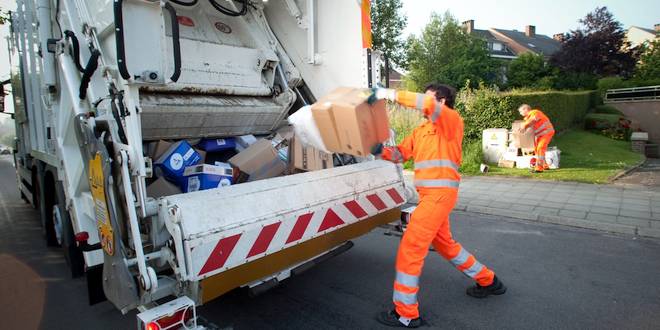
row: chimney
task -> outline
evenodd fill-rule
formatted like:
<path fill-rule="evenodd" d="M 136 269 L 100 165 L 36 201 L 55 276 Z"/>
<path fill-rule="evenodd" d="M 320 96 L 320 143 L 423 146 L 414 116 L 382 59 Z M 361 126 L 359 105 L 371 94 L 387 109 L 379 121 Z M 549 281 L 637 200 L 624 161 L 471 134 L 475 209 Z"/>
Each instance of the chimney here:
<path fill-rule="evenodd" d="M 467 34 L 472 34 L 472 33 L 474 30 L 474 20 L 467 20 L 462 23 L 463 27 L 463 28 Z"/>
<path fill-rule="evenodd" d="M 564 41 L 565 37 L 563 33 L 558 33 L 553 35 L 553 39 L 557 41 L 562 42 Z"/>
<path fill-rule="evenodd" d="M 532 38 L 530 37 L 535 37 L 535 26 L 533 25 L 527 25 L 525 28 L 525 34 L 526 36 Z"/>

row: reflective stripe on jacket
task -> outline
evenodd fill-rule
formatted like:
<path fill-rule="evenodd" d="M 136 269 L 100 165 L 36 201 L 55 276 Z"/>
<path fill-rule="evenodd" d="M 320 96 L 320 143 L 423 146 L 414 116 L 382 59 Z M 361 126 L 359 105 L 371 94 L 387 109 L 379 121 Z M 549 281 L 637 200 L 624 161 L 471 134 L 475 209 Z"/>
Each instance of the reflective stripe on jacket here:
<path fill-rule="evenodd" d="M 533 129 L 535 137 L 543 136 L 554 132 L 554 128 L 552 124 L 548 118 L 544 113 L 537 109 L 533 109 L 525 116 L 525 120 L 523 124 L 523 128 L 527 128 L 531 126 Z"/>

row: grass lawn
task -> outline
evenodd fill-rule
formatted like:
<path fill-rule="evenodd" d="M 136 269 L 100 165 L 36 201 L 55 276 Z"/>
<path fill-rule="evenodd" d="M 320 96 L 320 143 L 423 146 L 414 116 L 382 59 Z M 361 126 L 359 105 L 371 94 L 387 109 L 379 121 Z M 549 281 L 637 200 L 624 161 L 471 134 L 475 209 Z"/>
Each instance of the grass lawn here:
<path fill-rule="evenodd" d="M 630 151 L 630 142 L 614 140 L 600 135 L 580 130 L 566 132 L 566 133 L 553 139 L 550 146 L 557 146 L 561 151 L 560 169 L 550 170 L 540 173 L 530 173 L 529 170 L 501 168 L 491 165 L 489 175 L 497 175 L 523 177 L 531 177 L 538 179 L 584 182 L 589 183 L 607 183 L 610 178 L 625 168 L 636 164 L 642 160 L 642 155 Z M 478 173 L 465 173 L 469 175 Z"/>

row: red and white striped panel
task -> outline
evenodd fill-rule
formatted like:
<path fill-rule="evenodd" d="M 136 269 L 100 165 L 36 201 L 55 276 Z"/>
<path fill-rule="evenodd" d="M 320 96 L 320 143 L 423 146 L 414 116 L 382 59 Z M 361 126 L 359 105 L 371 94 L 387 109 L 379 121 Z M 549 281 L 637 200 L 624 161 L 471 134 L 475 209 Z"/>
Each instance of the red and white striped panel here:
<path fill-rule="evenodd" d="M 205 240 L 202 244 L 190 248 L 189 254 L 192 262 L 192 274 L 199 279 L 214 275 L 220 272 L 243 264 L 294 245 L 336 230 L 348 225 L 368 218 L 404 204 L 404 195 L 402 186 L 376 192 L 355 200 L 347 200 L 333 206 L 320 209 L 310 209 L 308 213 L 292 213 L 246 228 L 238 229 L 219 234 L 212 239 Z"/>

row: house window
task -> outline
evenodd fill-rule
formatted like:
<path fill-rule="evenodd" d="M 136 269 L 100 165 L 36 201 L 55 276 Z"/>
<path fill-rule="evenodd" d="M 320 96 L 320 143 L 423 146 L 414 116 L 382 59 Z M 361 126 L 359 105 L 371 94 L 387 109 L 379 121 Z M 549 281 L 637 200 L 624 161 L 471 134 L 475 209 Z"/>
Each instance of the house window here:
<path fill-rule="evenodd" d="M 502 51 L 503 49 L 503 45 L 500 43 L 496 42 L 492 44 L 492 47 L 494 51 Z"/>

